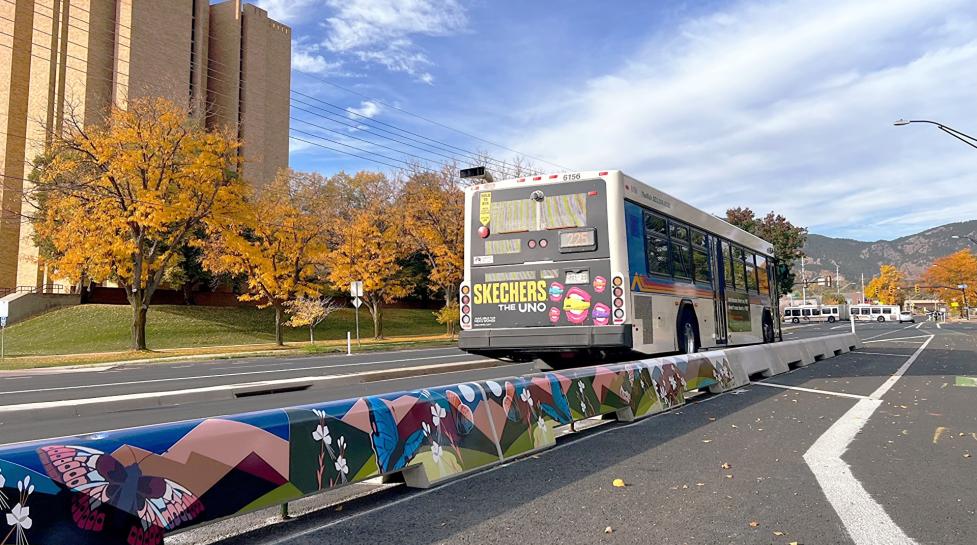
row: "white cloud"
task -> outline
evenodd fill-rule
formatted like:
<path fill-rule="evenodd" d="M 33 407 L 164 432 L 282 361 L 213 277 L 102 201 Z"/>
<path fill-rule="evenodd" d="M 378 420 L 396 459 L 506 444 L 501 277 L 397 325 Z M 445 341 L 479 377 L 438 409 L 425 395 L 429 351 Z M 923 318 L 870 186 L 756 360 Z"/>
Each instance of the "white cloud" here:
<path fill-rule="evenodd" d="M 350 111 L 359 115 L 355 116 L 350 116 L 351 118 L 360 117 L 372 118 L 381 112 L 381 108 L 379 104 L 373 101 L 362 101 L 359 108 L 349 108 Z"/>
<path fill-rule="evenodd" d="M 321 0 L 256 0 L 254 3 L 259 7 L 266 10 L 271 18 L 282 23 L 291 24 L 299 21 L 303 15 L 307 13 L 307 9 L 321 4 Z"/>
<path fill-rule="evenodd" d="M 816 232 L 888 239 L 948 221 L 975 218 L 977 208 L 959 205 L 977 201 L 977 157 L 973 150 L 928 125 L 893 127 L 891 122 L 900 117 L 933 118 L 970 133 L 977 115 L 977 69 L 977 15 L 970 0 L 855 2 L 837 0 L 825 2 L 797 1 L 775 4 L 740 3 L 723 12 L 692 21 L 631 56 L 627 68 L 581 84 L 581 88 L 542 100 L 524 115 L 539 127 L 511 146 L 580 169 L 621 168 L 651 184 L 717 214 L 729 206 L 750 206 L 760 213 L 773 209 Z"/>
<path fill-rule="evenodd" d="M 320 45 L 314 44 L 304 44 L 293 40 L 291 60 L 293 69 L 302 72 L 316 74 L 329 74 L 336 73 L 344 64 L 340 61 L 329 62 L 323 55 L 319 54 Z"/>
<path fill-rule="evenodd" d="M 380 64 L 389 70 L 407 73 L 426 83 L 433 81 L 433 77 L 427 70 L 432 63 L 413 41 L 414 36 L 446 36 L 464 30 L 467 20 L 464 9 L 454 0 L 326 0 L 328 5 L 336 11 L 324 24 L 329 31 L 329 35 L 323 44 L 327 50 L 337 53 L 350 54 L 365 62 Z"/>

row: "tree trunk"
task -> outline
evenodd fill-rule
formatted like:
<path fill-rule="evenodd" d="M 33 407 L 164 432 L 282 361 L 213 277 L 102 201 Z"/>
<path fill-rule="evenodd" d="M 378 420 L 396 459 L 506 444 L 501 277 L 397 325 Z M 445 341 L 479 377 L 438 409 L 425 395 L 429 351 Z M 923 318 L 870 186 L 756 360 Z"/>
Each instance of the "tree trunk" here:
<path fill-rule="evenodd" d="M 309 327 L 310 335 L 310 342 L 313 346 L 314 344 L 314 325 L 310 325 Z"/>
<path fill-rule="evenodd" d="M 279 347 L 284 345 L 283 332 L 283 307 L 280 305 L 275 305 L 275 327 L 276 343 Z"/>
<path fill-rule="evenodd" d="M 146 337 L 146 320 L 148 308 L 136 302 L 131 305 L 133 313 L 131 332 L 131 346 L 133 350 L 142 351 L 147 350 Z"/>
<path fill-rule="evenodd" d="M 370 302 L 370 308 L 374 326 L 374 338 L 378 340 L 383 338 L 382 323 L 382 309 L 379 302 Z"/>

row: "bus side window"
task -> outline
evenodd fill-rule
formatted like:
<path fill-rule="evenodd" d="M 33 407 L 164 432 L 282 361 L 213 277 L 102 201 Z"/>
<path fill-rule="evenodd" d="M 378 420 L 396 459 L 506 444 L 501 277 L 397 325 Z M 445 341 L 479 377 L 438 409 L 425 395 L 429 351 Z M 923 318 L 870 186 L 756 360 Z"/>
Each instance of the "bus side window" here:
<path fill-rule="evenodd" d="M 757 283 L 755 266 L 754 261 L 754 254 L 746 251 L 745 258 L 746 284 L 749 292 L 757 292 Z"/>
<path fill-rule="evenodd" d="M 740 247 L 732 246 L 733 258 L 732 262 L 734 269 L 735 284 L 737 288 L 747 292 L 748 287 L 746 283 L 746 275 L 744 259 L 744 250 Z"/>
<path fill-rule="evenodd" d="M 760 294 L 768 295 L 770 291 L 769 278 L 767 268 L 767 262 L 766 257 L 760 255 L 756 255 L 756 267 L 758 278 L 758 290 Z"/>
<path fill-rule="evenodd" d="M 712 281 L 709 255 L 709 236 L 701 232 L 692 230 L 692 253 L 694 277 L 694 281 L 708 283 Z"/>
<path fill-rule="evenodd" d="M 664 275 L 671 275 L 669 252 L 669 245 L 667 231 L 667 222 L 665 218 L 649 212 L 645 212 L 645 229 L 647 260 L 648 268 L 649 272 Z"/>
<path fill-rule="evenodd" d="M 636 274 L 647 275 L 648 271 L 647 266 L 647 256 L 645 248 L 645 232 L 643 214 L 642 209 L 637 205 L 631 202 L 625 202 L 625 208 L 627 239 L 628 259 L 629 268 L 632 275 Z"/>
<path fill-rule="evenodd" d="M 674 274 L 677 277 L 690 280 L 693 278 L 691 264 L 691 251 L 689 239 L 689 227 L 673 220 L 669 220 L 671 248 L 671 258 Z"/>
<path fill-rule="evenodd" d="M 730 287 L 735 287 L 735 281 L 733 271 L 732 249 L 727 241 L 722 241 L 721 245 L 725 284 Z"/>

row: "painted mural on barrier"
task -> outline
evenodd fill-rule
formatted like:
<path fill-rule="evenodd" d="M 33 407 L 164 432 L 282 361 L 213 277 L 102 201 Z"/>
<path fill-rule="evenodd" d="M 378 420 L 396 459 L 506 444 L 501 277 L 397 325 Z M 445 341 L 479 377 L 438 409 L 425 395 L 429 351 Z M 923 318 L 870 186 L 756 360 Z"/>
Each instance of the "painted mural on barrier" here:
<path fill-rule="evenodd" d="M 166 533 L 267 507 L 384 474 L 404 471 L 409 480 L 426 485 L 556 444 L 556 427 L 583 419 L 629 409 L 637 418 L 682 405 L 686 391 L 716 385 L 726 390 L 734 383 L 729 365 L 722 353 L 707 353 L 506 378 L 239 415 L 213 418 L 0 447 L 0 544 L 160 545 Z"/>

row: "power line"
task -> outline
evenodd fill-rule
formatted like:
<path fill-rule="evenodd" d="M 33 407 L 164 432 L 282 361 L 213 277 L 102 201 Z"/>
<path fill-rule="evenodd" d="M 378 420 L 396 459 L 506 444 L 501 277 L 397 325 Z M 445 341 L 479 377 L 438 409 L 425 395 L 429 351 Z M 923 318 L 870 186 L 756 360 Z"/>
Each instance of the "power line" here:
<path fill-rule="evenodd" d="M 352 94 L 365 98 L 424 121 L 497 147 L 566 170 L 574 170 L 570 168 L 547 160 L 542 158 L 523 153 L 513 149 L 450 126 L 418 114 L 405 110 L 374 97 L 369 96 L 313 75 L 308 73 L 302 73 L 308 77 Z"/>

